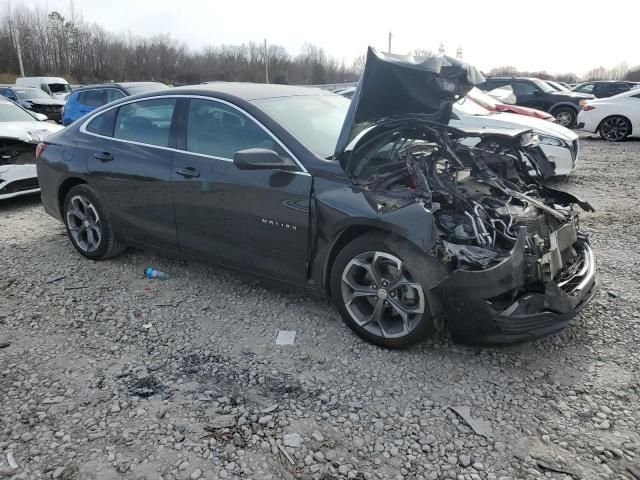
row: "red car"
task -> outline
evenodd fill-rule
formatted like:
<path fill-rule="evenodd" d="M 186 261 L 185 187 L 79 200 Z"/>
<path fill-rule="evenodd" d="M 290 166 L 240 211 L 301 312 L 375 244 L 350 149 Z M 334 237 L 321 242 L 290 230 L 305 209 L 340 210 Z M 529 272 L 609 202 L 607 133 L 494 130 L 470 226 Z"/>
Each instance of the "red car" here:
<path fill-rule="evenodd" d="M 504 103 L 494 98 L 477 88 L 474 88 L 466 95 L 484 107 L 491 111 L 512 113 L 524 115 L 551 121 L 555 121 L 555 118 L 550 114 L 540 110 Z"/>

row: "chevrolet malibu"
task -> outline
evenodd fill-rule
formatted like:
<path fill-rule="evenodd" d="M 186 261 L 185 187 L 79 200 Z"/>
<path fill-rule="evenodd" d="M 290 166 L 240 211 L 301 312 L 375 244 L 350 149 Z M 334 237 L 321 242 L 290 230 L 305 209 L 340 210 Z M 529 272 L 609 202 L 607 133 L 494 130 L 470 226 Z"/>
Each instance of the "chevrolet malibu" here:
<path fill-rule="evenodd" d="M 592 207 L 574 196 L 538 183 L 539 172 L 552 168 L 529 129 L 463 131 L 446 125 L 454 103 L 484 79 L 474 68 L 450 57 L 415 58 L 381 54 L 369 49 L 366 66 L 352 102 L 331 93 L 303 87 L 238 83 L 218 83 L 153 92 L 122 99 L 99 109 L 39 146 L 38 172 L 45 210 L 64 223 L 72 246 L 85 257 L 97 261 L 119 254 L 128 246 L 178 254 L 294 284 L 329 296 L 347 325 L 366 340 L 391 348 L 408 347 L 447 325 L 457 342 L 510 343 L 558 331 L 597 293 L 595 262 L 586 234 L 578 229 L 577 209 Z"/>

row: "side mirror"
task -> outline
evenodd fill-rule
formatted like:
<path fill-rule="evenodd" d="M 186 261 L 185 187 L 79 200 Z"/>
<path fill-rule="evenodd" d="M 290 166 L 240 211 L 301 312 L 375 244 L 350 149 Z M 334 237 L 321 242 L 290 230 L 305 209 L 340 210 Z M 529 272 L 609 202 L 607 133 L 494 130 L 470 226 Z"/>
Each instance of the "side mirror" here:
<path fill-rule="evenodd" d="M 44 121 L 48 120 L 48 117 L 46 115 L 39 113 L 33 113 L 33 114 L 36 118 L 36 119 L 40 121 Z"/>
<path fill-rule="evenodd" d="M 542 95 L 542 91 L 538 90 L 534 90 L 532 95 L 537 97 Z"/>
<path fill-rule="evenodd" d="M 288 158 L 284 158 L 274 151 L 269 149 L 261 148 L 251 148 L 234 153 L 233 160 L 234 165 L 239 169 L 244 170 L 262 170 L 266 169 L 279 170 L 288 170 L 295 169 L 297 166 L 294 161 Z"/>

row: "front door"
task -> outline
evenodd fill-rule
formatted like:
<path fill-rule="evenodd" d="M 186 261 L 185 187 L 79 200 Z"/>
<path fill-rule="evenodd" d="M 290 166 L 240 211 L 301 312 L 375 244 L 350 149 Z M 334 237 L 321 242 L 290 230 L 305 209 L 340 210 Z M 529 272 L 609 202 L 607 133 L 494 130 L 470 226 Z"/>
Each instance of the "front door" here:
<path fill-rule="evenodd" d="M 172 185 L 180 251 L 187 254 L 204 258 L 233 267 L 256 272 L 288 281 L 305 280 L 308 248 L 309 222 L 309 206 L 312 177 L 304 171 L 238 170 L 231 159 L 236 151 L 252 148 L 270 148 L 282 155 L 288 155 L 275 138 L 254 120 L 232 105 L 222 101 L 192 98 L 184 114 L 184 134 L 179 136 L 179 148 L 185 152 L 175 154 Z"/>

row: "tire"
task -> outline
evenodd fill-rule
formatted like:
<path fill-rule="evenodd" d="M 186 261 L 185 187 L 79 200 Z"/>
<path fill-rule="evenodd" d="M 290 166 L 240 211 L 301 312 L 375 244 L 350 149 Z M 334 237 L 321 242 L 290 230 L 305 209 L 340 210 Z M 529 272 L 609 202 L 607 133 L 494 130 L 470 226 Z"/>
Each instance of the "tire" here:
<path fill-rule="evenodd" d="M 599 126 L 598 131 L 602 139 L 613 142 L 618 142 L 623 141 L 630 135 L 632 128 L 630 121 L 626 118 L 621 116 L 611 116 L 604 119 Z"/>
<path fill-rule="evenodd" d="M 552 112 L 558 124 L 567 128 L 573 128 L 576 124 L 577 116 L 577 112 L 573 108 L 569 107 L 559 107 Z"/>
<path fill-rule="evenodd" d="M 118 255 L 126 249 L 126 245 L 116 240 L 112 221 L 109 213 L 105 207 L 96 191 L 86 184 L 80 184 L 70 189 L 65 198 L 63 205 L 63 219 L 69 239 L 76 250 L 85 257 L 94 260 L 103 260 Z"/>
<path fill-rule="evenodd" d="M 429 291 L 440 268 L 438 265 L 430 265 L 430 258 L 394 235 L 376 231 L 356 238 L 339 252 L 332 266 L 330 280 L 331 296 L 335 306 L 345 322 L 354 332 L 371 343 L 388 348 L 405 348 L 422 341 L 434 333 L 439 316 L 432 312 L 437 311 L 439 304 Z"/>

